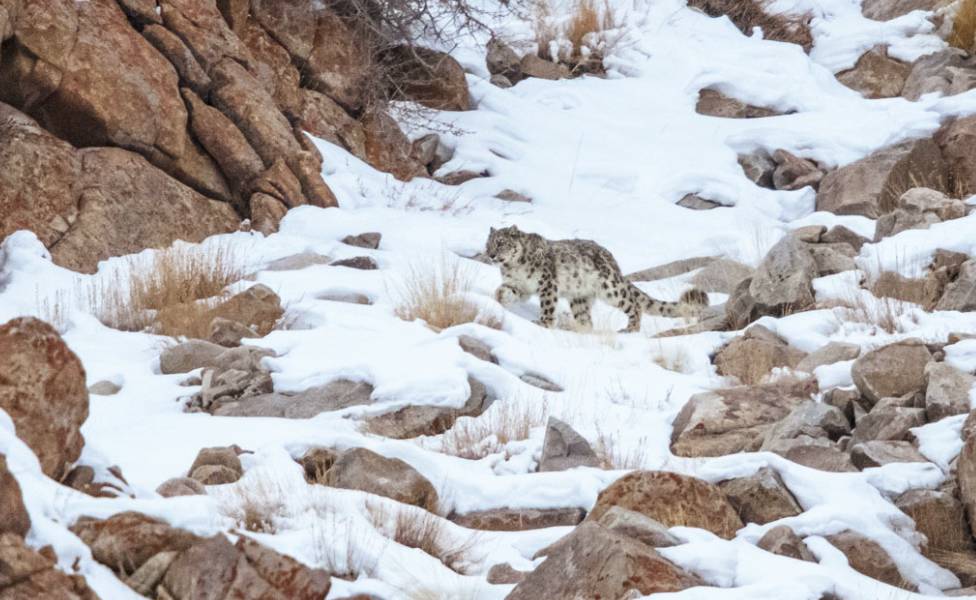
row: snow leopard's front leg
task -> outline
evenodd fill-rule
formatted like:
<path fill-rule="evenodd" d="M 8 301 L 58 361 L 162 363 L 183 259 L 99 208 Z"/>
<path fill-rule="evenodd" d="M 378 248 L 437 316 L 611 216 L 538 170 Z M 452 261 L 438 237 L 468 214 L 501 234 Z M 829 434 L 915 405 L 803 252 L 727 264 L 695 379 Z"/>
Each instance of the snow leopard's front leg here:
<path fill-rule="evenodd" d="M 509 283 L 504 283 L 495 290 L 495 298 L 501 305 L 510 305 L 524 300 L 529 296 L 527 294 L 516 286 Z"/>
<path fill-rule="evenodd" d="M 552 328 L 555 322 L 555 313 L 558 297 L 555 269 L 551 266 L 543 267 L 539 290 L 541 313 L 540 323 L 543 327 Z"/>

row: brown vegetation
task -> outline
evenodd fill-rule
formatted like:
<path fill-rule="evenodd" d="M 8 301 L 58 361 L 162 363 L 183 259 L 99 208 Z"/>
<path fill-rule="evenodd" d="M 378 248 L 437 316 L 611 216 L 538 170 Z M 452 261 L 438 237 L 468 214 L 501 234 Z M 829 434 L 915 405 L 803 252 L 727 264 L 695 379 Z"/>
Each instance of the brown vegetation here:
<path fill-rule="evenodd" d="M 548 417 L 548 405 L 535 406 L 526 402 L 510 401 L 498 401 L 487 411 L 478 417 L 465 417 L 458 420 L 441 438 L 441 451 L 452 456 L 475 460 L 494 454 L 502 452 L 509 442 L 528 439 L 532 429 L 544 425 Z"/>
<path fill-rule="evenodd" d="M 476 322 L 495 329 L 502 329 L 502 317 L 483 311 L 467 297 L 472 288 L 472 277 L 469 271 L 458 261 L 445 256 L 439 265 L 411 265 L 407 274 L 396 286 L 395 295 L 398 296 L 397 316 L 405 321 L 423 320 L 427 326 L 436 331 L 466 323 Z"/>
<path fill-rule="evenodd" d="M 808 51 L 813 45 L 813 40 L 809 25 L 810 17 L 806 15 L 799 16 L 784 14 L 772 14 L 767 11 L 769 0 L 688 0 L 688 6 L 698 9 L 712 17 L 726 16 L 746 35 L 751 35 L 756 26 L 762 30 L 764 39 L 798 44 Z"/>

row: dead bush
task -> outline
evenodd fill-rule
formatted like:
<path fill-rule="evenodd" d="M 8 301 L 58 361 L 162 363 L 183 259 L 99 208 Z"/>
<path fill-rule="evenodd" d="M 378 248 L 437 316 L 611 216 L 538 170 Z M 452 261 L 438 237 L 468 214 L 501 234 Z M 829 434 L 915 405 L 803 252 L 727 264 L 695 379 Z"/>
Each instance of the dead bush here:
<path fill-rule="evenodd" d="M 806 52 L 813 47 L 813 40 L 809 25 L 811 17 L 807 15 L 800 16 L 781 14 L 774 14 L 767 12 L 769 0 L 688 0 L 688 6 L 699 10 L 712 17 L 727 16 L 737 28 L 746 35 L 752 35 L 754 28 L 760 28 L 765 39 L 796 44 L 802 46 Z"/>
<path fill-rule="evenodd" d="M 367 509 L 374 526 L 383 534 L 402 546 L 418 549 L 437 559 L 450 569 L 460 574 L 465 574 L 467 565 L 472 561 L 471 556 L 478 542 L 478 535 L 471 535 L 459 541 L 447 531 L 445 519 L 416 508 L 388 508 L 387 503 L 367 503 Z"/>
<path fill-rule="evenodd" d="M 646 437 L 640 437 L 638 445 L 627 450 L 622 450 L 617 443 L 616 438 L 597 426 L 597 439 L 593 448 L 599 459 L 601 468 L 609 470 L 632 470 L 646 468 L 646 463 L 648 456 L 648 441 Z"/>
<path fill-rule="evenodd" d="M 479 308 L 468 297 L 472 288 L 472 274 L 459 261 L 444 255 L 439 264 L 415 264 L 410 266 L 405 275 L 395 286 L 394 295 L 399 298 L 395 313 L 398 317 L 406 321 L 421 320 L 435 332 L 461 324 L 475 322 L 497 329 L 502 328 L 502 317 Z"/>
<path fill-rule="evenodd" d="M 474 460 L 502 452 L 509 442 L 528 439 L 532 429 L 545 425 L 549 413 L 548 404 L 534 405 L 527 402 L 505 401 L 496 401 L 486 412 L 477 417 L 462 417 L 447 431 L 441 436 L 441 451 L 452 456 Z"/>
<path fill-rule="evenodd" d="M 218 511 L 224 516 L 233 519 L 239 527 L 248 531 L 259 533 L 275 533 L 277 529 L 275 522 L 277 517 L 281 515 L 285 506 L 283 490 L 273 481 L 261 478 L 239 483 L 235 485 L 218 500 Z"/>
<path fill-rule="evenodd" d="M 567 65 L 574 74 L 591 73 L 600 74 L 604 72 L 603 59 L 619 41 L 622 36 L 614 33 L 621 28 L 616 19 L 616 15 L 608 0 L 604 0 L 598 5 L 596 0 L 576 0 L 568 18 L 557 22 L 549 0 L 536 0 L 534 7 L 534 15 L 533 19 L 538 57 Z"/>

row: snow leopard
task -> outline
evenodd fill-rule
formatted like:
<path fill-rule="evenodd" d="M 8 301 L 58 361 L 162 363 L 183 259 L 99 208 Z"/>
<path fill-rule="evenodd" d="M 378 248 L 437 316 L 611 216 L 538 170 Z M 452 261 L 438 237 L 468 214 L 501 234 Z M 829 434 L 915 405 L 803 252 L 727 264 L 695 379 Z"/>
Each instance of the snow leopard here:
<path fill-rule="evenodd" d="M 599 299 L 623 311 L 629 317 L 625 332 L 639 331 L 642 313 L 672 317 L 697 313 L 709 305 L 707 294 L 699 289 L 692 289 L 685 292 L 678 303 L 653 299 L 625 278 L 611 252 L 594 241 L 580 239 L 548 240 L 538 234 L 524 232 L 514 226 L 500 229 L 491 228 L 485 253 L 490 261 L 500 266 L 503 282 L 495 292 L 495 299 L 505 305 L 525 300 L 536 292 L 540 296 L 541 312 L 540 325 L 553 328 L 557 300 L 561 297 L 569 301 L 574 319 L 579 327 L 592 328 L 591 311 L 595 300 Z"/>

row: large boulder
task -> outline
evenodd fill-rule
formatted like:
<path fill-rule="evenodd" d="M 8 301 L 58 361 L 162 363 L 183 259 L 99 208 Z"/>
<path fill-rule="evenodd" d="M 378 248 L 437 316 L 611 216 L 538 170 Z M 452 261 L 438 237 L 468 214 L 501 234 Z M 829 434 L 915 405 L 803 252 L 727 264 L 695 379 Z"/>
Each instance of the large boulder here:
<path fill-rule="evenodd" d="M 11 600 L 55 599 L 60 600 L 99 600 L 98 595 L 88 587 L 83 577 L 79 575 L 68 575 L 58 568 L 54 559 L 49 553 L 38 552 L 27 546 L 23 538 L 12 533 L 0 534 L 0 599 Z"/>
<path fill-rule="evenodd" d="M 693 457 L 726 455 L 744 451 L 767 431 L 772 425 L 785 417 L 796 407 L 811 397 L 818 389 L 813 381 L 802 381 L 791 385 L 771 384 L 756 386 L 744 386 L 702 393 L 692 396 L 674 420 L 671 444 L 671 449 L 676 455 Z"/>
<path fill-rule="evenodd" d="M 851 443 L 856 444 L 872 440 L 889 441 L 897 441 L 906 440 L 911 429 L 925 424 L 925 409 L 918 408 L 895 406 L 876 406 L 866 415 L 859 419 L 853 431 Z"/>
<path fill-rule="evenodd" d="M 438 495 L 431 482 L 405 462 L 399 459 L 385 457 L 364 448 L 355 448 L 342 453 L 326 474 L 329 486 L 363 491 L 391 498 L 400 502 L 421 507 L 434 513 L 438 507 Z"/>
<path fill-rule="evenodd" d="M 280 298 L 276 293 L 264 284 L 256 284 L 224 301 L 213 309 L 211 318 L 224 318 L 240 323 L 255 331 L 258 337 L 266 335 L 271 331 L 284 314 Z"/>
<path fill-rule="evenodd" d="M 963 49 L 948 47 L 922 57 L 915 61 L 902 90 L 902 96 L 915 102 L 924 94 L 935 93 L 950 96 L 965 92 L 976 87 L 976 74 L 974 70 L 976 59 Z M 909 2 L 930 2 L 934 0 L 899 0 L 900 3 Z M 885 4 L 888 0 L 870 0 L 877 5 Z"/>
<path fill-rule="evenodd" d="M 427 176 L 426 168 L 412 154 L 412 145 L 391 116 L 379 110 L 371 110 L 361 119 L 364 135 L 364 147 L 366 160 L 375 168 L 390 173 L 400 180 L 407 181 L 415 177 Z"/>
<path fill-rule="evenodd" d="M 188 531 L 175 528 L 160 520 L 135 512 L 122 512 L 104 520 L 82 517 L 71 527 L 71 531 L 76 535 L 91 549 L 93 558 L 102 564 L 131 573 L 137 570 L 158 553 L 166 551 L 182 551 L 202 541 L 200 537 Z"/>
<path fill-rule="evenodd" d="M 587 521 L 598 520 L 613 507 L 617 506 L 640 513 L 669 527 L 678 526 L 698 527 L 709 531 L 722 538 L 731 539 L 743 525 L 733 506 L 722 491 L 716 486 L 694 477 L 663 471 L 637 471 L 620 478 L 601 492 L 593 508 L 587 516 Z"/>
<path fill-rule="evenodd" d="M 888 57 L 884 47 L 875 47 L 861 56 L 853 68 L 837 74 L 837 79 L 842 83 L 860 93 L 865 97 L 871 99 L 896 97 L 900 95 L 912 67 L 902 62 Z"/>
<path fill-rule="evenodd" d="M 861 394 L 872 406 L 883 398 L 890 397 L 897 397 L 924 390 L 926 385 L 925 369 L 927 364 L 932 361 L 932 354 L 924 344 L 916 340 L 906 340 L 870 351 L 857 359 L 852 368 L 852 379 Z"/>
<path fill-rule="evenodd" d="M 769 530 L 757 543 L 758 547 L 774 554 L 816 563 L 815 558 L 801 538 L 788 526 L 780 525 Z"/>
<path fill-rule="evenodd" d="M 812 281 L 818 274 L 816 263 L 808 247 L 794 236 L 788 235 L 771 248 L 759 266 L 748 287 L 749 294 L 756 304 L 756 309 L 760 314 L 781 315 L 785 313 L 803 310 L 814 303 Z"/>
<path fill-rule="evenodd" d="M 943 362 L 933 362 L 926 365 L 925 372 L 927 382 L 925 398 L 925 405 L 926 417 L 929 422 L 934 422 L 948 416 L 969 413 L 971 406 L 973 389 L 976 384 L 976 376 L 959 370 Z"/>
<path fill-rule="evenodd" d="M 861 215 L 875 219 L 894 209 L 901 192 L 922 185 L 941 191 L 948 190 L 948 167 L 938 144 L 930 139 L 918 139 L 903 142 L 877 151 L 867 157 L 828 173 L 821 182 L 816 201 L 816 209 L 843 215 Z"/>
<path fill-rule="evenodd" d="M 36 454 L 43 472 L 52 479 L 59 480 L 67 473 L 67 467 L 78 459 L 85 442 L 80 430 L 88 415 L 88 397 L 85 372 L 80 361 L 51 326 L 35 318 L 17 318 L 0 326 L 0 408 L 8 414 L 14 423 L 16 435 Z"/>
<path fill-rule="evenodd" d="M 894 440 L 871 440 L 854 444 L 851 448 L 851 460 L 856 467 L 860 469 L 882 466 L 886 464 L 897 462 L 927 462 L 926 458 L 917 450 L 911 442 Z"/>
<path fill-rule="evenodd" d="M 0 535 L 11 533 L 22 537 L 26 536 L 32 525 L 24 503 L 20 487 L 16 478 L 9 472 L 5 456 L 0 453 L 0 515 L 4 515 L 0 521 Z"/>
<path fill-rule="evenodd" d="M 768 467 L 764 467 L 751 476 L 732 479 L 719 483 L 719 487 L 727 496 L 744 523 L 752 523 L 763 524 L 800 514 L 802 510 L 798 503 L 777 473 Z"/>
<path fill-rule="evenodd" d="M 717 374 L 735 377 L 743 384 L 751 384 L 760 383 L 775 368 L 794 368 L 804 356 L 803 352 L 791 347 L 784 341 L 773 336 L 767 337 L 751 335 L 755 326 L 742 337 L 733 339 L 730 343 L 719 351 L 714 358 Z"/>
<path fill-rule="evenodd" d="M 895 499 L 895 505 L 915 521 L 915 529 L 926 536 L 925 549 L 940 549 L 954 551 L 963 551 L 972 550 L 973 540 L 970 534 L 962 503 L 949 491 L 916 489 L 903 493 Z"/>
<path fill-rule="evenodd" d="M 659 592 L 675 592 L 704 584 L 697 577 L 684 571 L 664 558 L 650 547 L 638 541 L 611 531 L 595 523 L 585 523 L 564 539 L 551 546 L 546 559 L 507 595 L 507 600 L 536 600 L 542 598 L 619 598 L 628 593 L 642 596 Z"/>

